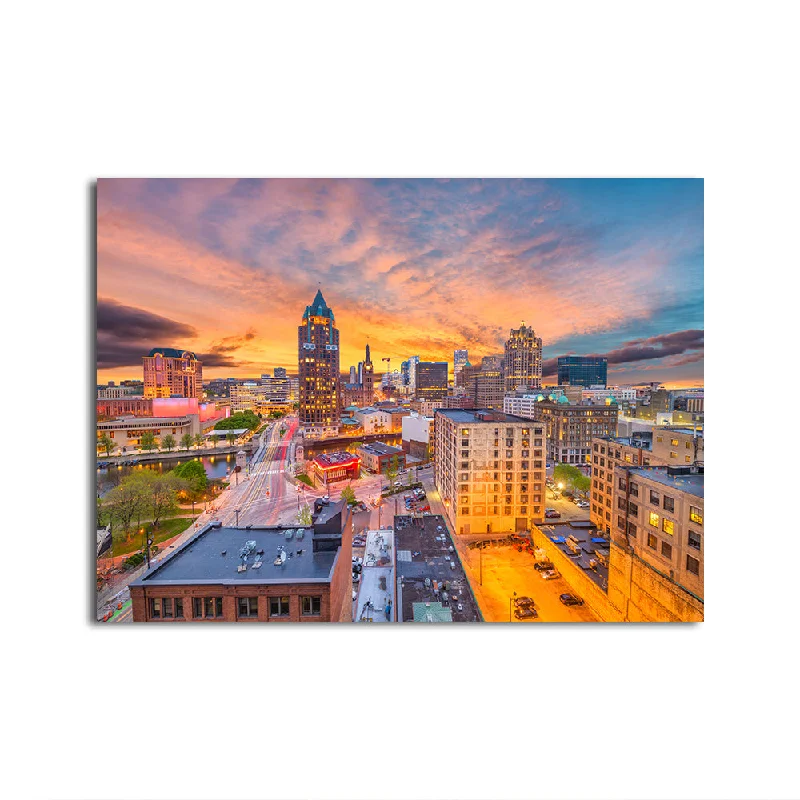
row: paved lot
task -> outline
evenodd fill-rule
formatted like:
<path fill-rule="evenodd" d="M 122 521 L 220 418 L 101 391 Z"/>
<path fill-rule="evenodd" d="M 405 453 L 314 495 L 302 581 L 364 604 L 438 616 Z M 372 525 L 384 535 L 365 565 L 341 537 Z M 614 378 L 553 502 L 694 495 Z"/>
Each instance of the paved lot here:
<path fill-rule="evenodd" d="M 585 606 L 565 606 L 558 599 L 562 593 L 575 593 L 563 577 L 548 581 L 542 579 L 540 573 L 533 568 L 534 558 L 525 551 L 521 553 L 511 546 L 470 550 L 463 548 L 462 560 L 466 568 L 485 619 L 490 621 L 537 622 L 594 622 L 600 620 Z M 513 594 L 516 590 L 517 596 L 527 596 L 533 598 L 539 617 L 533 620 L 516 620 L 510 611 L 513 607 Z M 481 557 L 482 561 L 482 584 L 481 579 Z"/>

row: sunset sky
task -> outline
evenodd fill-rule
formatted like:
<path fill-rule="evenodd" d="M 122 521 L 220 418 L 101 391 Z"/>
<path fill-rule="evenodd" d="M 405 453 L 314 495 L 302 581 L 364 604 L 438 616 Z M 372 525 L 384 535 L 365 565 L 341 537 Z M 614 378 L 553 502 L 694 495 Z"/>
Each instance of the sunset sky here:
<path fill-rule="evenodd" d="M 452 362 L 454 349 L 466 348 L 474 365 L 484 355 L 502 352 L 509 330 L 524 321 L 544 339 L 545 381 L 555 383 L 556 356 L 600 354 L 609 358 L 609 383 L 662 381 L 669 386 L 703 385 L 703 180 L 474 180 L 100 179 L 97 194 L 98 382 L 142 377 L 141 358 L 153 346 L 177 347 L 195 351 L 203 362 L 204 378 L 256 376 L 279 365 L 297 370 L 297 326 L 319 287 L 334 312 L 340 332 L 342 372 L 363 358 L 364 345 L 369 341 L 376 373 L 385 371 L 384 357 L 390 357 L 393 370 L 408 356 Z"/>

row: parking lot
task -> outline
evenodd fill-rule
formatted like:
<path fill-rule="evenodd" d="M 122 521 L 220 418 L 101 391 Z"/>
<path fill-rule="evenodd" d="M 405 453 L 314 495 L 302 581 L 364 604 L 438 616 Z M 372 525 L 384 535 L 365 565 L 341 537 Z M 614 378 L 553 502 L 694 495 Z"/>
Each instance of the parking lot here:
<path fill-rule="evenodd" d="M 575 593 L 563 577 L 545 581 L 534 567 L 534 557 L 524 550 L 519 553 L 516 547 L 500 546 L 481 549 L 470 549 L 460 546 L 459 550 L 480 607 L 486 621 L 508 621 L 529 623 L 544 622 L 595 622 L 600 620 L 585 606 L 566 606 L 558 599 L 562 593 Z M 516 620 L 513 615 L 514 591 L 518 597 L 525 596 L 533 598 L 538 617 L 530 620 Z"/>

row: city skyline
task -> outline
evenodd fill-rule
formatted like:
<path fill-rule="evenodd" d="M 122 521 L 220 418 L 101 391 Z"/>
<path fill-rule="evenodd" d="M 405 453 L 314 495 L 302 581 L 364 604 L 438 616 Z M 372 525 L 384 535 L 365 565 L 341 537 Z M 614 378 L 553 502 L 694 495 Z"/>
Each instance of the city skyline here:
<path fill-rule="evenodd" d="M 660 381 L 668 386 L 703 385 L 703 186 L 701 180 L 149 180 L 111 179 L 98 181 L 98 381 L 139 377 L 142 357 L 153 347 L 182 347 L 199 354 L 205 378 L 254 376 L 281 366 L 296 372 L 296 319 L 320 287 L 336 314 L 341 336 L 341 370 L 358 363 L 368 342 L 376 365 L 389 356 L 393 370 L 411 355 L 452 364 L 455 349 L 467 349 L 473 363 L 484 355 L 501 352 L 511 329 L 524 322 L 543 338 L 543 379 L 555 384 L 558 355 L 598 355 L 608 358 L 609 384 Z"/>

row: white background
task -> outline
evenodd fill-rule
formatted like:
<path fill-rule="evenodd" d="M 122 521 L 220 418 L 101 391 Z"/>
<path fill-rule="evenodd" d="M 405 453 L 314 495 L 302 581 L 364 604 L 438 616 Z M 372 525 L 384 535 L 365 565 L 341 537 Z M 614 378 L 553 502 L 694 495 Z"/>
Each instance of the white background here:
<path fill-rule="evenodd" d="M 170 3 L 16 3 L 3 13 L 3 179 L 4 473 L 4 781 L 8 797 L 125 798 L 387 797 L 786 798 L 800 795 L 797 769 L 796 479 L 796 418 L 797 309 L 797 50 L 789 4 L 639 3 Z M 390 629 L 114 626 L 90 625 L 90 497 L 91 317 L 89 185 L 98 176 L 697 176 L 705 178 L 706 238 L 708 500 L 707 622 L 693 626 L 406 626 Z M 85 470 L 61 455 L 71 450 L 88 459 Z"/>

